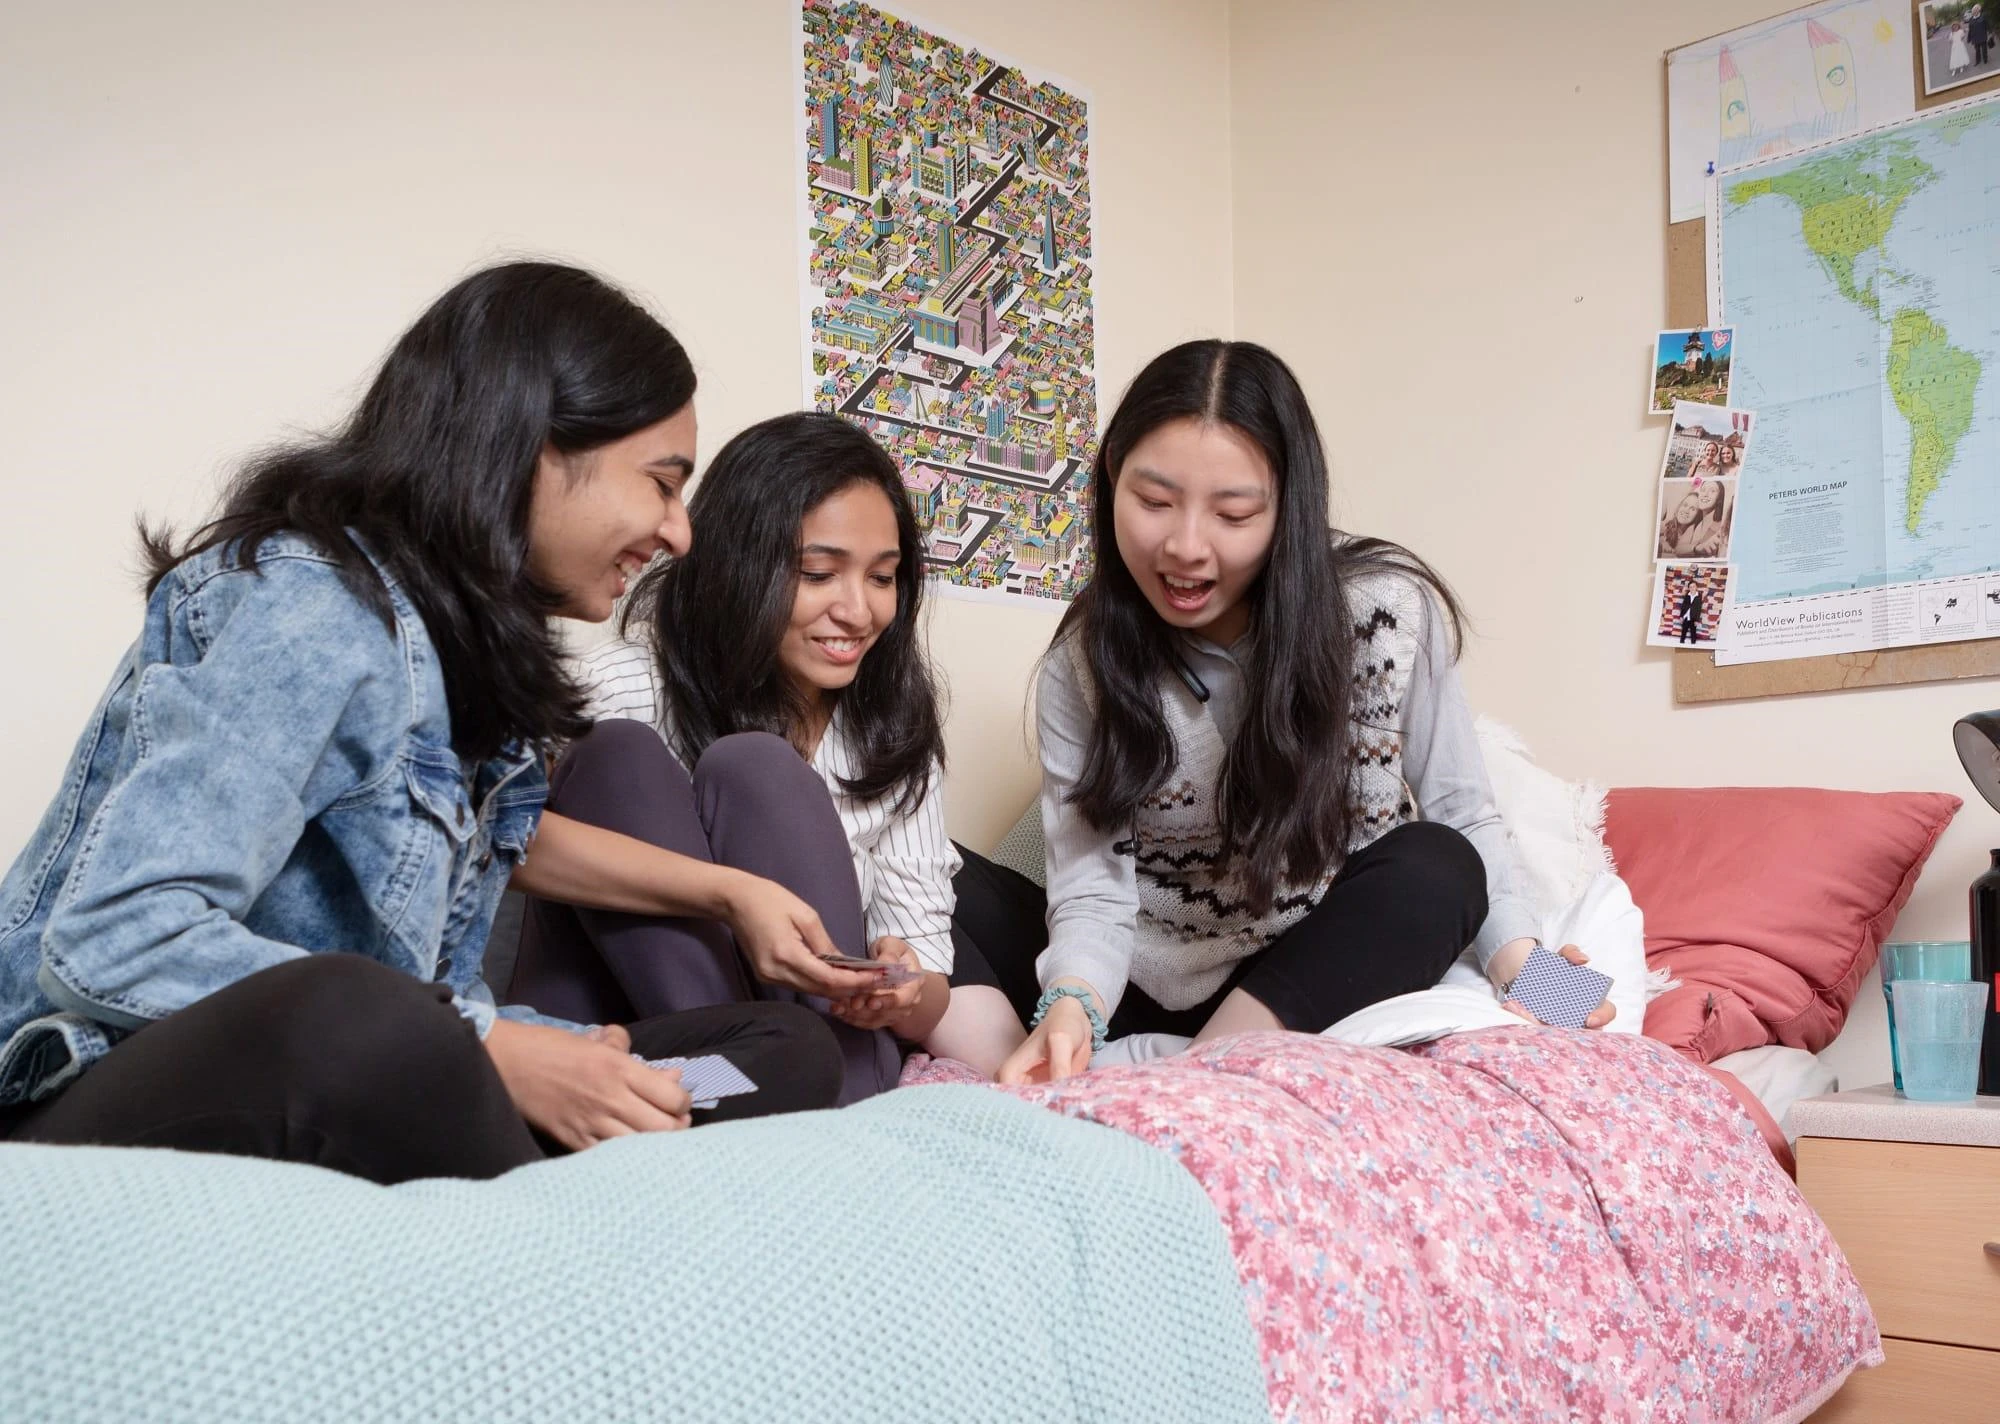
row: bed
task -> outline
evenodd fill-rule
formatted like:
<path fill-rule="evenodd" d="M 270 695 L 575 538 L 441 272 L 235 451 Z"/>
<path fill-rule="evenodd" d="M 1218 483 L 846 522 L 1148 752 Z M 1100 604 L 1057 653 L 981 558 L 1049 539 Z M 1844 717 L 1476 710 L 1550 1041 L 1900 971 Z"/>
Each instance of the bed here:
<path fill-rule="evenodd" d="M 1505 1016 L 1470 966 L 1416 1003 L 1378 1005 L 1322 1036 L 1252 1034 L 1046 1087 L 1000 1088 L 953 1064 L 912 1059 L 902 1089 L 853 1108 L 624 1141 L 485 1183 L 429 1182 L 382 1189 L 307 1167 L 157 1152 L 0 1145 L 1 1284 L 18 1306 L 0 1341 L 0 1418 L 530 1420 L 584 1412 L 631 1419 L 1442 1420 L 1802 1420 L 1882 1352 L 1874 1318 L 1843 1257 L 1759 1128 L 1758 1083 L 1782 1121 L 1781 1079 L 1803 1092 L 1815 1034 L 1835 1028 L 1938 828 L 1903 827 L 1905 865 L 1870 879 L 1836 858 L 1815 863 L 1851 899 L 1855 925 L 1822 934 L 1839 973 L 1805 968 L 1802 1007 L 1744 984 L 1705 989 L 1720 931 L 1646 909 L 1606 863 L 1602 789 L 1558 783 L 1539 811 L 1511 779 L 1534 779 L 1489 747 L 1512 832 L 1548 893 L 1544 938 L 1580 937 L 1614 978 L 1623 1032 L 1585 1033 L 1530 1027 Z M 1699 1006 L 1733 993 L 1731 1015 L 1698 1014 L 1680 1043 L 1634 1033 L 1659 1003 Z M 1738 947 L 1785 956 L 1752 907 Z M 1705 1056 L 1702 1032 L 1766 1035 Z M 1793 885 L 1784 904 L 1840 900 Z"/>
<path fill-rule="evenodd" d="M 956 1065 L 912 1060 L 906 1088 L 854 1108 L 628 1140 L 483 1183 L 429 1182 L 384 1189 L 309 1167 L 156 1151 L 0 1146 L 0 1217 L 10 1224 L 0 1282 L 18 1307 L 0 1342 L 0 1418 L 528 1420 L 588 1410 L 607 1418 L 1125 1420 L 1798 1420 L 1881 1352 L 1872 1315 L 1834 1243 L 1719 1081 L 1650 1039 L 1519 1027 L 1483 1029 L 1407 1050 L 1285 1034 L 1243 1035 L 1170 1059 L 1031 1089 L 973 1085 Z"/>

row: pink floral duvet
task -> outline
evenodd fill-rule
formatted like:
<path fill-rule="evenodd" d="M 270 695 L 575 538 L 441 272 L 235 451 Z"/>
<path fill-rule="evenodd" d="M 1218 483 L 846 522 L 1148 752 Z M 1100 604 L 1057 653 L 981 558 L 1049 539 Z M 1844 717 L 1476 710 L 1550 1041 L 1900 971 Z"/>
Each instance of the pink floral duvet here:
<path fill-rule="evenodd" d="M 1247 1034 L 1146 1066 L 1109 1068 L 1057 1085 L 1000 1090 L 1133 1134 L 1172 1154 L 1203 1184 L 1228 1228 L 1264 1359 L 1273 1416 L 1279 1420 L 1748 1421 L 1803 1419 L 1856 1367 L 1882 1359 L 1874 1317 L 1839 1251 L 1726 1088 L 1661 1044 L 1639 1037 L 1520 1028 L 1457 1035 L 1413 1051 L 1363 1048 L 1297 1034 Z M 964 1080 L 961 1065 L 914 1059 L 905 1083 Z"/>

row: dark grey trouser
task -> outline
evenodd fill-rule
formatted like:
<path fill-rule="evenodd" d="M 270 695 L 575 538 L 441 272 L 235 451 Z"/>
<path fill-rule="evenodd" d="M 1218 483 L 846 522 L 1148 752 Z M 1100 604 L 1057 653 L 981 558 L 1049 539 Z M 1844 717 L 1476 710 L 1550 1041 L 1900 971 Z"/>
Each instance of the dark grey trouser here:
<path fill-rule="evenodd" d="M 767 733 L 742 733 L 720 738 L 704 752 L 691 777 L 651 727 L 634 721 L 602 721 L 571 747 L 553 775 L 548 810 L 702 860 L 733 867 L 780 883 L 815 908 L 835 945 L 845 954 L 866 955 L 864 916 L 847 838 L 824 782 L 785 740 Z M 508 1000 L 581 1023 L 621 1023 L 708 1005 L 766 1000 L 802 1002 L 825 1015 L 826 1001 L 754 981 L 727 926 L 713 920 L 646 916 L 590 910 L 530 898 Z M 842 1106 L 895 1086 L 902 1056 L 890 1032 L 860 1030 L 826 1017 L 841 1048 L 846 1077 L 838 1100 Z"/>

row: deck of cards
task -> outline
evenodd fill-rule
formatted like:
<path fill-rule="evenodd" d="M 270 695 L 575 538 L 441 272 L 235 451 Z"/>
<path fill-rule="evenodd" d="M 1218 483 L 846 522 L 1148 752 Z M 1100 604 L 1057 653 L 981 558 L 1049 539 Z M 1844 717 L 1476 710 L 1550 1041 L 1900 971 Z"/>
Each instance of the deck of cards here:
<path fill-rule="evenodd" d="M 877 988 L 886 989 L 893 988 L 921 979 L 923 971 L 898 963 L 840 955 L 820 955 L 821 962 L 833 968 L 872 974 L 877 978 Z"/>
<path fill-rule="evenodd" d="M 682 1085 L 690 1095 L 692 1108 L 698 1110 L 713 1109 L 722 1098 L 756 1091 L 758 1086 L 722 1055 L 706 1055 L 691 1058 L 675 1057 L 642 1060 L 650 1069 L 680 1069 Z"/>
<path fill-rule="evenodd" d="M 1587 1019 L 1604 1001 L 1613 983 L 1607 975 L 1573 963 L 1537 944 L 1512 983 L 1506 997 L 1531 1012 L 1546 1025 L 1570 1028 L 1583 1028 Z"/>

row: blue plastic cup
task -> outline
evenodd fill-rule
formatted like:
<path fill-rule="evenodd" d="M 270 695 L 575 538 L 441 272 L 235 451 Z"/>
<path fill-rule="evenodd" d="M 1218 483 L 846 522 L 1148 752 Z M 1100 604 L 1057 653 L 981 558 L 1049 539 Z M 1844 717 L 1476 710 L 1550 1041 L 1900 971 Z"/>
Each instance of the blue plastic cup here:
<path fill-rule="evenodd" d="M 1984 982 L 1942 982 L 1899 980 L 1893 996 L 1893 1015 L 1903 1049 L 1903 1092 L 1911 1100 L 1937 1102 L 1971 1102 L 1976 1093 L 1988 990 Z"/>
<path fill-rule="evenodd" d="M 1970 979 L 1970 941 L 1889 942 L 1883 946 L 1880 964 L 1889 1029 L 1894 1085 L 1898 1091 L 1903 1091 L 1903 1066 L 1893 1005 L 1893 985 L 1903 980 L 1962 982 Z"/>

